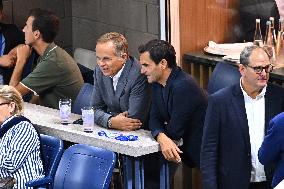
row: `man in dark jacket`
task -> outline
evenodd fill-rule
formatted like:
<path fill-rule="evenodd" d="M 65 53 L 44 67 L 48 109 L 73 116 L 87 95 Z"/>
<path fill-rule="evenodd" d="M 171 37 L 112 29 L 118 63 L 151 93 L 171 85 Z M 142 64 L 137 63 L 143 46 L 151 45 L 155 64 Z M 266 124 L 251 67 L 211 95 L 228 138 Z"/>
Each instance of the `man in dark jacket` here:
<path fill-rule="evenodd" d="M 245 47 L 240 56 L 240 61 L 239 70 L 241 74 L 241 78 L 239 83 L 220 90 L 210 96 L 206 113 L 201 151 L 201 169 L 204 189 L 271 189 L 271 179 L 273 172 L 273 166 L 262 166 L 258 160 L 257 153 L 265 135 L 270 128 L 269 123 L 270 119 L 284 110 L 284 90 L 278 86 L 268 83 L 269 75 L 273 68 L 268 55 L 263 48 L 256 46 Z"/>
<path fill-rule="evenodd" d="M 24 44 L 24 36 L 22 31 L 18 29 L 15 25 L 11 24 L 9 24 L 1 23 L 2 20 L 4 15 L 3 6 L 2 0 L 0 0 L 0 73 L 3 77 L 3 80 L 4 84 L 9 84 L 10 79 L 13 71 L 13 67 L 9 66 L 14 64 L 15 58 L 12 52 L 8 53 L 15 47 L 20 44 Z"/>
<path fill-rule="evenodd" d="M 162 153 L 165 159 L 170 161 L 170 177 L 173 177 L 176 167 L 181 161 L 191 167 L 199 166 L 199 158 L 203 124 L 207 102 L 206 95 L 191 76 L 181 70 L 181 68 L 177 66 L 176 61 L 175 51 L 172 45 L 165 41 L 161 40 L 153 40 L 139 47 L 140 58 L 140 62 L 142 66 L 141 73 L 145 74 L 149 83 L 152 83 L 152 99 L 149 123 L 149 127 L 153 136 L 160 145 Z M 177 144 L 175 141 L 182 141 L 182 145 Z"/>

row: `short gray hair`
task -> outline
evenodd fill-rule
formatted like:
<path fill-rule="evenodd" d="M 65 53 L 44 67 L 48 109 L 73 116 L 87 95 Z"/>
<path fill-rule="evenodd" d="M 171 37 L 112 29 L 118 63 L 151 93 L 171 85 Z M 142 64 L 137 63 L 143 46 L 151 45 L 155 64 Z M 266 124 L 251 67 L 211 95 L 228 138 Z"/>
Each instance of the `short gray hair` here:
<path fill-rule="evenodd" d="M 126 53 L 128 56 L 128 43 L 126 39 L 122 34 L 115 32 L 110 32 L 102 35 L 97 41 L 97 43 L 105 43 L 110 41 L 113 42 L 114 46 L 115 46 L 116 56 L 121 56 L 121 54 Z"/>
<path fill-rule="evenodd" d="M 23 100 L 21 95 L 14 87 L 6 85 L 0 85 L 0 98 L 4 99 L 5 101 L 10 103 L 13 102 L 15 103 L 15 110 L 11 113 L 14 115 L 18 115 L 22 114 L 23 106 Z"/>
<path fill-rule="evenodd" d="M 250 62 L 249 59 L 254 50 L 258 49 L 262 49 L 268 56 L 270 60 L 271 59 L 271 55 L 268 53 L 268 49 L 263 47 L 255 46 L 257 45 L 251 45 L 253 46 L 249 46 L 245 47 L 243 51 L 241 52 L 240 57 L 240 64 L 244 65 L 245 66 L 249 65 Z"/>

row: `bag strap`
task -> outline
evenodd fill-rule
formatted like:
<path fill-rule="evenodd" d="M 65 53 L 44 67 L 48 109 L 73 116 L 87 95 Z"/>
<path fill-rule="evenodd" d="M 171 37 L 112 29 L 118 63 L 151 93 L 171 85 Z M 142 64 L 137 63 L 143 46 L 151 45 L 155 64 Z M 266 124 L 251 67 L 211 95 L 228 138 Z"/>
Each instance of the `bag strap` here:
<path fill-rule="evenodd" d="M 23 116 L 16 116 L 2 126 L 0 129 L 0 138 L 2 138 L 7 131 L 15 125 L 16 125 L 23 121 L 27 121 L 27 122 L 31 123 L 31 121 L 25 117 Z"/>

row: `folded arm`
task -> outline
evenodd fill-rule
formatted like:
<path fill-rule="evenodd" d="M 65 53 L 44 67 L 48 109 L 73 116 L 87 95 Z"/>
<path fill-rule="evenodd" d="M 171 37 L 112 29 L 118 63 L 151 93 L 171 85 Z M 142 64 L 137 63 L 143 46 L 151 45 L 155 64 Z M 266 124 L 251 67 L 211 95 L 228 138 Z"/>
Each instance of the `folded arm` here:
<path fill-rule="evenodd" d="M 30 92 L 30 90 L 26 87 L 20 83 L 24 67 L 31 52 L 31 48 L 27 45 L 20 45 L 22 46 L 18 46 L 16 52 L 17 55 L 15 67 L 10 80 L 9 85 L 13 86 L 22 94 L 20 95 L 24 95 Z"/>

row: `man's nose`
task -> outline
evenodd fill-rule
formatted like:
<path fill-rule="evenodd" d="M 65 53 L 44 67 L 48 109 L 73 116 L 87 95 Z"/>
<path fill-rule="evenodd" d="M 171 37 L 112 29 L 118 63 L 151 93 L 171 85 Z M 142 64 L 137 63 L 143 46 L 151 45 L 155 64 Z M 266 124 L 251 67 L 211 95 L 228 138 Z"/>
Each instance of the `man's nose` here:
<path fill-rule="evenodd" d="M 145 74 L 145 70 L 142 66 L 141 70 L 141 74 Z"/>
<path fill-rule="evenodd" d="M 264 76 L 265 76 L 269 73 L 266 72 L 266 69 L 262 69 L 262 70 L 259 74 L 259 75 Z"/>
<path fill-rule="evenodd" d="M 97 59 L 97 64 L 100 66 L 104 66 L 105 65 L 103 61 L 101 60 L 103 59 Z"/>

